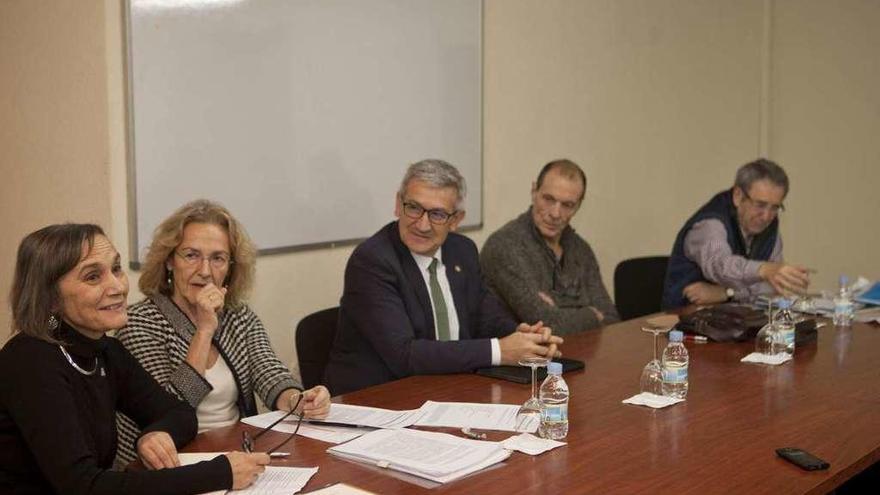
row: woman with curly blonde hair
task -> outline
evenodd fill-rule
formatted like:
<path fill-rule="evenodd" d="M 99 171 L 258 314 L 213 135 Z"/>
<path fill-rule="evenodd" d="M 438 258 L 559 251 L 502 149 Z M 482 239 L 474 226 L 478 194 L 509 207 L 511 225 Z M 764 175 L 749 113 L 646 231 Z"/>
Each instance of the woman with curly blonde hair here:
<path fill-rule="evenodd" d="M 329 411 L 329 392 L 321 385 L 305 391 L 272 350 L 267 333 L 260 320 L 243 301 L 254 280 L 256 250 L 243 227 L 222 205 L 206 200 L 196 200 L 181 207 L 156 228 L 139 281 L 139 288 L 147 297 L 129 309 L 128 324 L 116 335 L 161 385 L 196 409 L 200 431 L 231 425 L 241 418 L 258 413 L 254 394 L 270 409 L 290 410 L 302 394 L 299 408 L 306 417 L 325 417 Z M 139 433 L 134 424 L 120 415 L 121 459 L 125 461 L 133 457 L 132 447 Z"/>

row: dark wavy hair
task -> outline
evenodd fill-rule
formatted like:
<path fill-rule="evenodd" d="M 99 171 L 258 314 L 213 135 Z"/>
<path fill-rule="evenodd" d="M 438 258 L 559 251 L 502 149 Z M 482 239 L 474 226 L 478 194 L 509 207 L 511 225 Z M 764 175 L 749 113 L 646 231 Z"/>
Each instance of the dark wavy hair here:
<path fill-rule="evenodd" d="M 87 243 L 89 253 L 96 237 L 105 235 L 101 227 L 93 224 L 76 224 L 68 223 L 47 226 L 28 235 L 21 241 L 18 249 L 14 277 L 10 295 L 10 302 L 13 316 L 12 325 L 12 333 L 20 332 L 53 343 L 58 342 L 48 324 L 50 316 L 57 315 L 61 308 L 61 299 L 58 283 L 62 277 L 76 267 L 83 256 L 83 248 Z M 60 322 L 60 316 L 56 316 Z"/>

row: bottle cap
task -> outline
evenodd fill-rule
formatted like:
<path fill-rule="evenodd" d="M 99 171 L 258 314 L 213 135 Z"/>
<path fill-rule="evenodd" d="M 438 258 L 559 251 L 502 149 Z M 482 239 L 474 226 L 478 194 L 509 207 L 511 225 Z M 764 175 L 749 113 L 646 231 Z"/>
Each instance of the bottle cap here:
<path fill-rule="evenodd" d="M 553 375 L 562 375 L 562 363 L 550 361 L 547 366 L 547 373 Z"/>
<path fill-rule="evenodd" d="M 848 284 L 848 277 L 845 275 L 840 275 L 839 280 L 841 286 L 844 286 Z"/>
<path fill-rule="evenodd" d="M 777 305 L 779 309 L 790 309 L 792 306 L 792 301 L 788 299 L 784 298 L 780 298 L 777 302 Z"/>
<path fill-rule="evenodd" d="M 669 340 L 672 342 L 682 342 L 683 340 L 683 332 L 679 330 L 673 330 L 669 332 Z"/>

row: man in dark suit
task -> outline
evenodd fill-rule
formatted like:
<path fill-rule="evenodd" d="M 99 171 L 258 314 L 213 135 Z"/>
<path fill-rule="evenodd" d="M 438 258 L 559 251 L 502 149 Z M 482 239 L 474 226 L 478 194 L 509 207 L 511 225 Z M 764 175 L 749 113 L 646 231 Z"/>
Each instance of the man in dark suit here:
<path fill-rule="evenodd" d="M 522 357 L 558 355 L 557 346 L 563 342 L 539 321 L 533 325 L 518 324 L 482 282 L 477 248 L 471 240 L 454 232 L 464 216 L 461 205 L 465 192 L 464 179 L 453 166 L 440 160 L 425 160 L 409 166 L 396 197 L 395 214 L 399 220 L 387 225 L 355 249 L 347 264 L 337 334 L 325 374 L 325 381 L 334 396 L 411 375 L 468 372 L 480 367 L 501 364 L 516 364 Z"/>

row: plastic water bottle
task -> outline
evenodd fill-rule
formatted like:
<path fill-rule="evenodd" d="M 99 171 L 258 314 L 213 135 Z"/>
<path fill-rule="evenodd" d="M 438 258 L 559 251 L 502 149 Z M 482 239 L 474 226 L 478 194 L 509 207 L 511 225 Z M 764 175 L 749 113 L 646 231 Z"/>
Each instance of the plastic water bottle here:
<path fill-rule="evenodd" d="M 787 299 L 780 299 L 778 302 L 779 312 L 775 320 L 776 328 L 780 335 L 780 340 L 781 348 L 774 351 L 774 354 L 785 353 L 793 355 L 795 347 L 795 323 L 791 311 L 792 302 Z"/>
<path fill-rule="evenodd" d="M 669 342 L 662 354 L 661 364 L 663 372 L 662 391 L 665 396 L 684 399 L 688 391 L 688 374 L 689 358 L 687 350 L 683 344 L 683 333 L 678 330 L 669 331 Z"/>
<path fill-rule="evenodd" d="M 852 295 L 848 286 L 848 278 L 844 275 L 840 275 L 840 288 L 838 293 L 833 300 L 834 305 L 833 322 L 835 326 L 842 327 L 847 327 L 851 325 L 854 311 Z"/>
<path fill-rule="evenodd" d="M 539 430 L 539 435 L 543 438 L 555 440 L 560 440 L 566 437 L 568 432 L 568 414 L 569 388 L 562 376 L 562 364 L 557 362 L 549 362 L 547 368 L 547 376 L 540 388 L 539 397 L 542 404 L 541 419 Z"/>

